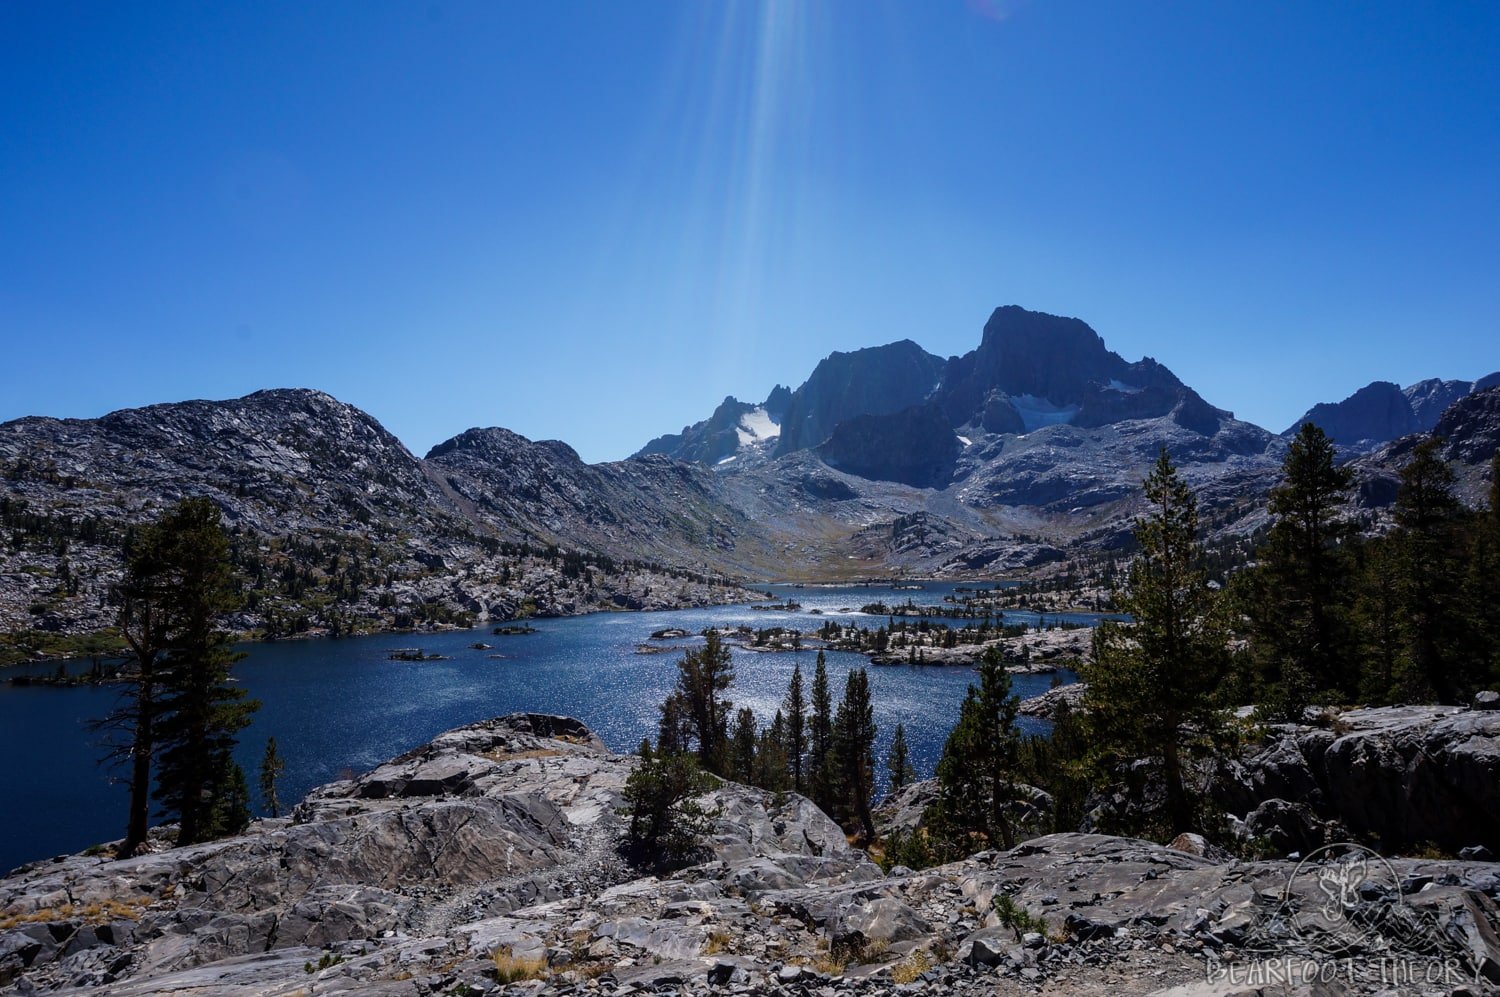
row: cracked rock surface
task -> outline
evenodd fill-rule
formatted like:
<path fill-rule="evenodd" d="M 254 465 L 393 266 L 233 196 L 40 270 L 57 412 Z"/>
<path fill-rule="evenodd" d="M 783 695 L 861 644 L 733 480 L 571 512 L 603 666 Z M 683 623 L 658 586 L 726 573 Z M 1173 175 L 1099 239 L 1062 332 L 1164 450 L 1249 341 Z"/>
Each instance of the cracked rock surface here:
<path fill-rule="evenodd" d="M 480 994 L 976 994 L 1487 993 L 1500 988 L 1500 866 L 1490 862 L 1395 859 L 1349 888 L 1332 926 L 1309 920 L 1328 904 L 1326 871 L 1287 861 L 1222 861 L 1133 839 L 1084 834 L 1055 834 L 937 868 L 884 874 L 805 798 L 724 783 L 708 795 L 717 816 L 707 861 L 665 877 L 643 876 L 619 859 L 621 790 L 635 760 L 609 752 L 585 726 L 568 718 L 523 714 L 458 728 L 359 777 L 315 789 L 287 819 L 259 821 L 242 837 L 119 860 L 79 855 L 25 867 L 0 882 L 0 992 L 126 995 Z M 1351 972 L 1314 990 L 1240 985 L 1279 959 L 1330 960 L 1334 939 Z M 1369 974 L 1395 964 L 1423 968 L 1440 983 L 1393 987 Z M 996 915 L 997 896 L 1028 916 L 1025 925 Z M 501 964 L 530 979 L 501 980 Z"/>

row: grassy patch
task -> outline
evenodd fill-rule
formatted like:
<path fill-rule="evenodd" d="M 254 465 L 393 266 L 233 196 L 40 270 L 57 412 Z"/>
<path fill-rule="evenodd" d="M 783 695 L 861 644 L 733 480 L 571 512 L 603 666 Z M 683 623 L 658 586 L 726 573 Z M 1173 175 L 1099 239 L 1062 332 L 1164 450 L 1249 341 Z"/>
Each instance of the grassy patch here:
<path fill-rule="evenodd" d="M 23 630 L 0 634 L 0 666 L 45 660 L 68 658 L 86 658 L 96 655 L 109 657 L 124 655 L 125 645 L 117 630 L 109 628 L 98 632 L 79 635 L 59 634 L 33 630 Z"/>
<path fill-rule="evenodd" d="M 732 938 L 729 933 L 721 930 L 716 930 L 710 934 L 703 946 L 702 954 L 706 956 L 716 955 L 727 951 Z"/>
<path fill-rule="evenodd" d="M 900 984 L 914 983 L 924 973 L 933 968 L 934 962 L 929 952 L 924 949 L 918 949 L 910 954 L 907 958 L 892 968 L 891 973 L 893 982 Z"/>
<path fill-rule="evenodd" d="M 121 919 L 138 920 L 147 906 L 153 901 L 145 895 L 123 900 L 112 899 L 86 904 L 65 904 L 52 908 L 45 908 L 29 912 L 0 916 L 0 930 L 6 930 L 26 923 L 47 923 L 79 919 L 89 924 L 98 925 Z"/>
<path fill-rule="evenodd" d="M 546 962 L 542 959 L 526 959 L 515 957 L 510 947 L 501 946 L 492 952 L 491 957 L 497 981 L 503 985 L 526 980 L 541 979 L 546 969 Z"/>

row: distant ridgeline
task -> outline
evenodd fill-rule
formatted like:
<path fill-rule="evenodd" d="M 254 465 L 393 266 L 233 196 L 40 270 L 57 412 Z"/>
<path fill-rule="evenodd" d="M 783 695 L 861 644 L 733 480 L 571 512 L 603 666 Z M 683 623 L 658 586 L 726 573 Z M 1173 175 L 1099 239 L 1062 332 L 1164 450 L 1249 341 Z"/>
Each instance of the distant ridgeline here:
<path fill-rule="evenodd" d="M 690 605 L 739 597 L 736 581 L 767 578 L 848 579 L 897 574 L 973 577 L 1097 568 L 1109 572 L 1131 548 L 1130 523 L 1141 511 L 1140 481 L 1164 447 L 1201 498 L 1207 543 L 1228 558 L 1264 523 L 1264 494 L 1276 480 L 1288 441 L 1209 403 L 1154 358 L 1126 362 L 1084 322 L 1006 306 L 992 313 L 976 350 L 944 361 L 909 341 L 828 356 L 795 390 L 778 385 L 758 404 L 727 398 L 708 419 L 652 441 L 629 460 L 589 465 L 561 441 L 532 441 L 500 428 L 470 428 L 417 458 L 368 414 L 317 391 L 272 389 L 229 401 L 193 401 L 124 410 L 91 421 L 28 417 L 0 428 L 0 659 L 92 650 L 116 613 L 109 599 L 131 531 L 183 495 L 207 495 L 222 507 L 250 599 L 237 627 L 264 637 L 501 620 L 532 614 Z M 1475 381 L 1370 386 L 1344 402 L 1309 411 L 1358 462 L 1361 503 L 1373 514 L 1393 500 L 1392 479 L 1410 445 L 1402 435 L 1434 430 L 1443 435 L 1465 500 L 1478 501 L 1494 441 L 1494 375 Z"/>

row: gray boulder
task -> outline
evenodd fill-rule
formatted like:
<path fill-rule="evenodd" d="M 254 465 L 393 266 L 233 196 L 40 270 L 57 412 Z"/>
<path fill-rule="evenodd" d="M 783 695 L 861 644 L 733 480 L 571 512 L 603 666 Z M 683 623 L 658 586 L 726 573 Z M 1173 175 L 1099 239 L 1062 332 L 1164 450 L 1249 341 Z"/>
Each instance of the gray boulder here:
<path fill-rule="evenodd" d="M 1355 835 L 1376 837 L 1389 849 L 1430 843 L 1451 850 L 1477 843 L 1500 848 L 1500 713 L 1439 706 L 1401 706 L 1350 710 L 1329 718 L 1329 726 L 1281 725 L 1270 728 L 1265 741 L 1238 760 L 1221 766 L 1214 789 L 1215 798 L 1231 813 L 1247 814 L 1267 800 L 1295 801 L 1310 808 L 1320 820 L 1338 820 Z"/>
<path fill-rule="evenodd" d="M 1283 855 L 1294 853 L 1306 854 L 1325 844 L 1324 822 L 1319 819 L 1308 805 L 1272 798 L 1261 803 L 1244 818 L 1245 830 L 1250 837 L 1262 839 L 1271 851 Z"/>

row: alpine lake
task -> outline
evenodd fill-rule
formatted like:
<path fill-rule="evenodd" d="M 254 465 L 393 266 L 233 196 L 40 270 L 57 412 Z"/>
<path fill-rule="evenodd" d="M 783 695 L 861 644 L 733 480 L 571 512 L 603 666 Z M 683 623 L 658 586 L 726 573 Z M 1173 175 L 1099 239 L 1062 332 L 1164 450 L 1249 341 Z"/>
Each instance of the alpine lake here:
<path fill-rule="evenodd" d="M 808 633 L 829 620 L 876 629 L 886 617 L 859 613 L 868 604 L 939 606 L 959 588 L 988 587 L 994 583 L 923 583 L 919 586 L 767 586 L 775 601 L 800 603 L 799 610 L 755 609 L 749 604 L 650 613 L 622 612 L 526 621 L 536 632 L 496 635 L 494 623 L 470 630 L 245 644 L 233 676 L 262 706 L 241 736 L 237 755 L 259 804 L 255 780 L 268 737 L 275 737 L 285 765 L 278 794 L 287 808 L 315 786 L 374 767 L 447 729 L 513 712 L 564 714 L 584 720 L 614 751 L 629 752 L 657 729 L 658 706 L 674 685 L 682 648 L 698 645 L 706 627 L 793 627 Z M 107 715 L 120 695 L 121 685 L 17 685 L 9 680 L 17 675 L 52 675 L 57 663 L 0 669 L 0 755 L 12 760 L 0 773 L 0 795 L 14 806 L 0 831 L 0 872 L 28 862 L 116 839 L 123 834 L 127 795 L 118 773 L 100 764 L 101 749 L 87 722 Z M 897 723 L 904 724 L 913 765 L 921 778 L 931 775 L 975 670 L 960 666 L 886 665 L 869 667 L 870 684 L 879 736 L 875 750 L 882 782 L 884 758 Z M 728 697 L 766 723 L 780 706 L 794 668 L 800 664 L 810 690 L 816 650 L 765 652 L 733 648 L 736 677 Z M 830 689 L 836 705 L 848 670 L 869 664 L 862 653 L 828 651 Z M 1014 691 L 1025 699 L 1076 677 L 1066 671 L 1014 676 Z M 1095 624 L 1101 617 L 1090 613 L 1047 613 L 1042 625 Z M 1006 610 L 1002 622 L 1038 625 L 1037 613 Z M 653 641 L 653 631 L 684 629 L 690 637 Z M 1022 730 L 1045 734 L 1047 723 L 1022 717 Z M 87 674 L 89 661 L 66 663 L 72 674 Z M 404 649 L 419 651 L 423 660 L 401 660 Z M 653 645 L 660 653 L 639 653 L 640 645 Z"/>

